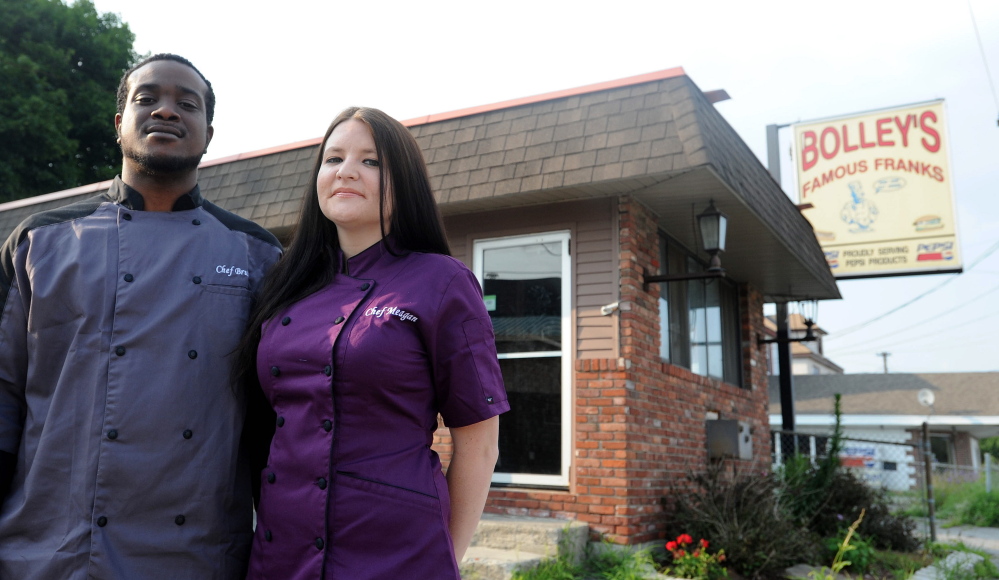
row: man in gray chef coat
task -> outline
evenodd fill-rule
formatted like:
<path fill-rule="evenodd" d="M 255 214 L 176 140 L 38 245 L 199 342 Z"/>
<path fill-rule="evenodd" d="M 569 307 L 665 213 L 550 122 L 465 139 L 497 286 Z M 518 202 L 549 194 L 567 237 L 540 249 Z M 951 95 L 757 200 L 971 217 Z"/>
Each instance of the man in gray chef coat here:
<path fill-rule="evenodd" d="M 31 216 L 14 231 L 0 252 L 0 579 L 243 579 L 251 532 L 251 473 L 241 440 L 246 414 L 246 394 L 230 386 L 229 357 L 244 330 L 253 296 L 265 272 L 280 256 L 280 244 L 269 232 L 206 201 L 198 186 L 198 165 L 213 135 L 214 92 L 204 76 L 185 58 L 162 54 L 149 57 L 123 75 L 114 123 L 124 158 L 121 174 L 101 196 Z"/>

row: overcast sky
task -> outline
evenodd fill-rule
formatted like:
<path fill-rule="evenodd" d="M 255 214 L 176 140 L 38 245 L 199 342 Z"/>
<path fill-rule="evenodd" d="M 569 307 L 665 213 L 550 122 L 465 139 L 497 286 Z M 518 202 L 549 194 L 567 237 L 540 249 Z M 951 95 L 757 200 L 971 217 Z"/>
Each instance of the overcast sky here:
<path fill-rule="evenodd" d="M 959 232 L 966 273 L 839 282 L 843 300 L 820 303 L 817 323 L 828 332 L 826 354 L 849 373 L 882 372 L 881 352 L 889 351 L 888 365 L 891 372 L 999 371 L 999 251 L 977 261 L 999 243 L 999 110 L 982 55 L 999 78 L 999 3 L 993 0 L 735 1 L 529 1 L 477 2 L 448 0 L 357 2 L 283 0 L 278 2 L 177 0 L 167 4 L 119 0 L 94 0 L 99 11 L 119 13 L 135 34 L 138 52 L 176 52 L 192 60 L 216 87 L 218 105 L 209 159 L 320 137 L 335 114 L 348 105 L 377 106 L 400 120 L 682 66 L 701 90 L 726 89 L 733 99 L 716 106 L 761 160 L 766 161 L 765 126 L 945 98 Z M 939 290 L 878 321 L 858 327 L 952 278 Z M 982 48 L 977 43 L 972 12 L 981 36 Z"/>

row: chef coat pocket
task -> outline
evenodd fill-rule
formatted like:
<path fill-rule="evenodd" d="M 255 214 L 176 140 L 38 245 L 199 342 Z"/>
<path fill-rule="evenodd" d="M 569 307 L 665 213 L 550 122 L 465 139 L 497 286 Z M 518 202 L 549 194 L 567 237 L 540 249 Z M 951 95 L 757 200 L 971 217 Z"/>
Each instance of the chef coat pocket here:
<path fill-rule="evenodd" d="M 231 285 L 211 284 L 206 284 L 202 286 L 206 292 L 211 292 L 211 293 L 235 296 L 241 297 L 252 298 L 252 294 L 248 287 Z"/>
<path fill-rule="evenodd" d="M 216 357 L 226 357 L 233 353 L 246 327 L 254 297 L 248 288 L 234 285 L 202 284 L 203 292 L 199 298 L 199 308 L 203 322 L 207 322 L 211 338 L 207 342 L 210 353 Z"/>
<path fill-rule="evenodd" d="M 407 504 L 411 503 L 428 509 L 439 514 L 439 502 L 437 498 L 428 494 L 369 478 L 353 472 L 337 471 L 340 483 L 346 486 L 382 497 L 390 501 L 399 501 Z"/>
<path fill-rule="evenodd" d="M 420 568 L 420 562 L 453 562 L 450 539 L 440 503 L 436 497 L 386 483 L 371 480 L 357 474 L 337 471 L 336 488 L 330 518 L 334 549 L 340 556 L 362 562 L 377 562 L 386 567 L 383 574 L 374 574 L 365 577 L 400 577 L 389 573 L 390 569 L 400 570 L 406 567 L 405 563 Z M 386 557 L 387 547 L 392 547 L 392 557 Z"/>

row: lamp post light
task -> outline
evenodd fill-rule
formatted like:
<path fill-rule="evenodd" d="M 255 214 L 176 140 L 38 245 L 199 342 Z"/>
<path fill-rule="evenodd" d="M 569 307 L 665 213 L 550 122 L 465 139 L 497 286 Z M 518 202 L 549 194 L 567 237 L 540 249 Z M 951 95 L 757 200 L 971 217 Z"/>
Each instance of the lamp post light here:
<path fill-rule="evenodd" d="M 804 337 L 805 341 L 816 339 L 813 331 L 817 320 L 818 300 L 807 300 L 805 301 L 799 301 L 799 312 L 806 327 L 806 333 Z"/>
<path fill-rule="evenodd" d="M 704 212 L 697 216 L 703 249 L 712 256 L 708 267 L 708 272 L 725 272 L 721 266 L 719 254 L 725 250 L 727 227 L 727 216 L 715 207 L 712 199 L 709 206 Z"/>

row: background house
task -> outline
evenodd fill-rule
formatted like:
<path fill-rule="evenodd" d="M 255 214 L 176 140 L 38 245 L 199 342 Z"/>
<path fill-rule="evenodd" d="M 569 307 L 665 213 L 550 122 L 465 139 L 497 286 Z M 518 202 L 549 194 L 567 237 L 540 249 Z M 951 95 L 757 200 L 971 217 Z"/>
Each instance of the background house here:
<path fill-rule="evenodd" d="M 721 93 L 704 93 L 679 68 L 624 79 L 406 121 L 424 151 L 453 252 L 479 276 L 494 324 L 500 361 L 513 410 L 501 417 L 501 454 L 487 506 L 489 512 L 577 520 L 621 543 L 637 543 L 663 538 L 665 527 L 661 499 L 672 481 L 707 465 L 707 421 L 720 419 L 744 424 L 743 458 L 729 459 L 766 468 L 769 464 L 766 351 L 755 339 L 765 331 L 764 302 L 840 298 L 812 229 L 756 157 L 712 105 Z M 311 172 L 319 139 L 208 162 L 201 167 L 200 182 L 206 198 L 288 239 Z M 697 240 L 696 216 L 712 203 L 728 216 L 728 247 L 722 257 L 727 277 L 703 277 L 708 259 Z M 7 234 L 28 214 L 76 201 L 107 188 L 104 183 L 0 205 L 0 232 Z M 440 428 L 435 445 L 446 462 L 451 447 L 447 429 Z M 645 283 L 655 273 L 688 278 L 661 284 Z M 317 132 L 328 121 L 317 119 Z"/>
<path fill-rule="evenodd" d="M 831 434 L 833 423 L 834 394 L 841 394 L 842 427 L 845 437 L 865 440 L 850 443 L 844 453 L 849 463 L 869 479 L 895 489 L 909 489 L 921 475 L 915 464 L 921 458 L 897 446 L 881 445 L 877 442 L 918 443 L 922 441 L 921 428 L 924 421 L 928 423 L 932 454 L 938 469 L 976 477 L 981 465 L 980 439 L 999 435 L 999 372 L 974 373 L 807 375 L 794 377 L 796 430 L 801 433 Z M 770 377 L 770 421 L 779 425 L 781 409 L 777 377 Z M 935 394 L 933 407 L 923 406 L 917 398 L 923 388 Z"/>

